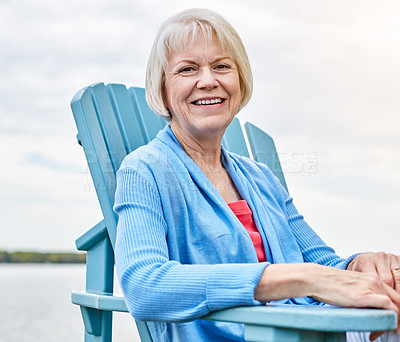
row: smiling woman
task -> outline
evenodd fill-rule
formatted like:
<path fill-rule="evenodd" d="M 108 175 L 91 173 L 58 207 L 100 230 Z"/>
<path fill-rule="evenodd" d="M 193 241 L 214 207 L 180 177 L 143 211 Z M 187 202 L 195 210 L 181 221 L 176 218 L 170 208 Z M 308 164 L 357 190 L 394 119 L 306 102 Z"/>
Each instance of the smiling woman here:
<path fill-rule="evenodd" d="M 221 145 L 222 136 L 236 114 L 249 101 L 252 90 L 251 70 L 245 50 L 238 34 L 222 17 L 212 11 L 195 9 L 182 12 L 171 18 L 161 27 L 150 55 L 146 78 L 146 94 L 149 105 L 170 122 L 153 141 L 128 155 L 118 171 L 115 210 L 119 217 L 115 250 L 118 277 L 130 312 L 137 319 L 146 321 L 154 341 L 244 341 L 244 331 L 241 325 L 197 320 L 211 311 L 242 305 L 258 305 L 271 301 L 304 305 L 333 305 L 351 307 L 373 307 L 390 309 L 400 313 L 400 273 L 391 271 L 400 266 L 400 256 L 382 253 L 363 253 L 344 259 L 336 255 L 333 249 L 326 245 L 297 212 L 292 199 L 266 166 L 225 150 Z M 349 341 L 355 338 L 367 341 L 369 336 L 349 336 Z"/>
<path fill-rule="evenodd" d="M 223 134 L 238 111 L 241 98 L 239 77 L 237 68 L 235 63 L 223 50 L 214 37 L 209 43 L 203 35 L 199 36 L 184 53 L 171 53 L 165 78 L 165 104 L 171 116 L 170 127 L 185 150 L 197 143 L 207 147 L 210 143 L 220 146 Z"/>

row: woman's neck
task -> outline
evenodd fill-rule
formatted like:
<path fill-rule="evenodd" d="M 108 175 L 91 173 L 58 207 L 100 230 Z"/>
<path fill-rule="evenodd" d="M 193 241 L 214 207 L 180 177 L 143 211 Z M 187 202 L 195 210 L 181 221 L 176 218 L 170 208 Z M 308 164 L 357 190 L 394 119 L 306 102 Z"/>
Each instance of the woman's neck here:
<path fill-rule="evenodd" d="M 204 135 L 200 137 L 193 137 L 189 135 L 184 131 L 179 130 L 175 125 L 171 124 L 172 131 L 184 150 L 188 155 L 198 166 L 227 203 L 233 202 L 242 199 L 242 198 L 226 169 L 224 168 L 221 157 L 221 148 L 222 134 L 218 135 L 214 134 Z"/>
<path fill-rule="evenodd" d="M 193 137 L 187 134 L 176 128 L 176 126 L 171 124 L 171 129 L 177 139 L 184 150 L 188 155 L 199 167 L 204 173 L 215 172 L 219 172 L 223 167 L 221 159 L 221 145 L 222 137 L 216 137 L 202 136 L 201 138 Z"/>

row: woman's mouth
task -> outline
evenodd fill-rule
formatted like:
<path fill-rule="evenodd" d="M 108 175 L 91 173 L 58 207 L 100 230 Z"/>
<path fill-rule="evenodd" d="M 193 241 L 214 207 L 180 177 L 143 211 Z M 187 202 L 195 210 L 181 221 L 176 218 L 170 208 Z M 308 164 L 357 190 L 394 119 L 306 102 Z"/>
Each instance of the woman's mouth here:
<path fill-rule="evenodd" d="M 193 104 L 201 106 L 202 105 L 210 105 L 219 104 L 225 101 L 224 99 L 220 98 L 215 98 L 211 99 L 205 99 L 197 100 L 192 102 Z"/>

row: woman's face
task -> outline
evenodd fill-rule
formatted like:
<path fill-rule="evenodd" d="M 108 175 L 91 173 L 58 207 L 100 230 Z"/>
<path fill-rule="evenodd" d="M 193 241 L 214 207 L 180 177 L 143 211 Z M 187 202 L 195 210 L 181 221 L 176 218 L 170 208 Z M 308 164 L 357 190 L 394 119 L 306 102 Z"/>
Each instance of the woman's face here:
<path fill-rule="evenodd" d="M 238 71 L 234 62 L 222 49 L 219 43 L 214 38 L 211 44 L 207 44 L 206 40 L 200 35 L 191 47 L 181 53 L 172 53 L 168 60 L 168 68 L 165 79 L 164 100 L 171 114 L 171 126 L 176 134 L 188 135 L 194 138 L 202 138 L 208 135 L 212 135 L 216 137 L 221 137 L 236 114 L 240 104 L 241 96 Z"/>

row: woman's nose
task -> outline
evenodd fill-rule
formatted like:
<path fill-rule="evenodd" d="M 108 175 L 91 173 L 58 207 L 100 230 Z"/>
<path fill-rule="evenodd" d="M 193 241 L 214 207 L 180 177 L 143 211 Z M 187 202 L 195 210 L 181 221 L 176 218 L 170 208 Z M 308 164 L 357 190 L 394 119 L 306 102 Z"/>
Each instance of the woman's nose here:
<path fill-rule="evenodd" d="M 208 89 L 212 89 L 218 86 L 218 82 L 211 68 L 205 68 L 200 70 L 199 77 L 197 84 L 198 89 L 204 89 L 204 88 Z"/>

